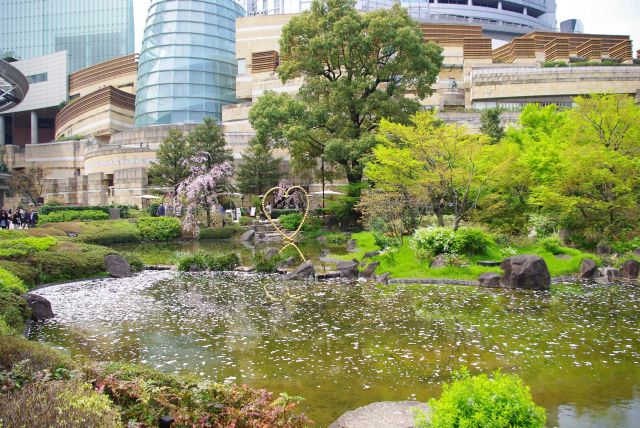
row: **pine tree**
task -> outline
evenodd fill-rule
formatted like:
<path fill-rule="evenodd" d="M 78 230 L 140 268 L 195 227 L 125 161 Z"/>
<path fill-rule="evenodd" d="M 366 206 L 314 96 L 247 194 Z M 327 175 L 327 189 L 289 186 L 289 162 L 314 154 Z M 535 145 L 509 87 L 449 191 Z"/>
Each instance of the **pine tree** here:
<path fill-rule="evenodd" d="M 271 152 L 265 145 L 253 140 L 248 148 L 242 156 L 243 161 L 237 173 L 238 187 L 241 193 L 250 194 L 261 194 L 276 184 L 281 176 L 279 169 L 281 159 L 273 157 Z"/>

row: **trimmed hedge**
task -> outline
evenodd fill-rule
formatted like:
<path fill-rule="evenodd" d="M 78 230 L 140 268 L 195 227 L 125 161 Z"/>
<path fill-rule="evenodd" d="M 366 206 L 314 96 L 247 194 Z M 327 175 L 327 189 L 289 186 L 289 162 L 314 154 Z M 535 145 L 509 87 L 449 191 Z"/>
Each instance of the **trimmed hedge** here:
<path fill-rule="evenodd" d="M 4 269 L 12 273 L 22 280 L 24 284 L 28 287 L 35 285 L 37 282 L 38 275 L 38 271 L 27 263 L 3 260 L 0 260 L 0 269 Z"/>
<path fill-rule="evenodd" d="M 28 237 L 22 238 L 4 240 L 0 240 L 0 258 L 8 258 L 20 256 L 26 256 L 38 252 L 45 251 L 52 246 L 57 244 L 58 241 L 52 237 Z"/>
<path fill-rule="evenodd" d="M 15 294 L 21 294 L 26 293 L 27 289 L 22 280 L 18 277 L 9 271 L 5 269 L 0 269 L 0 291 L 11 292 Z"/>
<path fill-rule="evenodd" d="M 240 264 L 239 258 L 235 253 L 223 254 L 212 254 L 199 251 L 199 252 L 178 255 L 177 260 L 177 266 L 180 271 L 206 270 L 215 271 L 230 271 Z"/>
<path fill-rule="evenodd" d="M 128 213 L 129 209 L 137 209 L 137 206 L 133 205 L 125 205 L 103 206 L 95 205 L 97 206 L 74 206 L 52 205 L 44 205 L 37 210 L 41 213 L 39 214 L 46 215 L 58 211 L 82 211 L 95 210 L 104 212 L 108 214 L 110 208 L 119 208 L 121 211 L 121 218 L 128 218 Z"/>
<path fill-rule="evenodd" d="M 5 335 L 21 335 L 25 327 L 25 322 L 31 317 L 31 312 L 25 299 L 9 291 L 0 291 L 0 336 Z"/>
<path fill-rule="evenodd" d="M 181 223 L 176 217 L 142 217 L 137 220 L 137 225 L 141 238 L 146 241 L 167 241 L 181 236 Z"/>
<path fill-rule="evenodd" d="M 296 213 L 300 212 L 296 209 L 272 209 L 271 213 L 271 217 L 272 219 L 276 219 L 284 215 Z"/>
<path fill-rule="evenodd" d="M 88 227 L 86 232 L 81 234 L 78 239 L 83 242 L 91 244 L 102 245 L 108 245 L 122 243 L 137 243 L 141 241 L 141 237 L 136 225 L 127 221 L 111 221 L 104 224 L 92 224 Z"/>
<path fill-rule="evenodd" d="M 205 228 L 201 229 L 199 234 L 198 239 L 228 239 L 236 235 L 240 234 L 245 231 L 241 226 L 233 225 L 223 227 L 219 227 Z"/>
<path fill-rule="evenodd" d="M 80 211 L 66 210 L 63 210 L 41 215 L 38 223 L 42 224 L 75 221 L 90 221 L 107 220 L 110 215 L 102 211 L 94 210 L 84 210 Z"/>
<path fill-rule="evenodd" d="M 39 272 L 39 283 L 47 283 L 79 279 L 99 275 L 105 272 L 105 265 L 104 260 L 105 256 L 115 252 L 106 248 L 85 244 L 77 247 L 77 251 L 55 252 L 37 253 L 30 259 Z"/>

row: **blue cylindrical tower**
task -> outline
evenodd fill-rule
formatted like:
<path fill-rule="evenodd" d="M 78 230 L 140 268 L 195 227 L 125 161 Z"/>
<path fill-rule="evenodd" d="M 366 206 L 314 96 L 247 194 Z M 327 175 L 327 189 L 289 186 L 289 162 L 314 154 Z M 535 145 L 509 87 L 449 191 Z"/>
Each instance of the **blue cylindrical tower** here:
<path fill-rule="evenodd" d="M 139 61 L 135 124 L 139 127 L 164 124 L 199 123 L 206 117 L 213 117 L 220 122 L 222 105 L 235 102 L 235 78 L 237 67 L 235 52 L 235 19 L 245 14 L 244 9 L 232 0 L 152 0 L 149 8 Z"/>

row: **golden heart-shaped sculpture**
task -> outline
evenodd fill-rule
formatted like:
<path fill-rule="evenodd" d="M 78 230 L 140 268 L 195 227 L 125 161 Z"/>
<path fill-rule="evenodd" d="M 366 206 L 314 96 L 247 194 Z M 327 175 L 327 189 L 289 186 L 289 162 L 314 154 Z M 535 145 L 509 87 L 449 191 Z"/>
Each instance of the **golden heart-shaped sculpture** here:
<path fill-rule="evenodd" d="M 277 186 L 268 190 L 264 195 L 262 202 L 262 209 L 267 219 L 276 230 L 286 241 L 293 242 L 294 238 L 298 235 L 307 218 L 310 206 L 310 198 L 305 189 L 300 186 L 292 186 L 287 189 Z M 278 190 L 282 190 L 286 199 L 293 191 L 300 191 L 304 194 L 306 199 L 305 210 L 303 214 L 303 217 L 298 227 L 290 234 L 288 234 L 281 229 L 273 220 L 270 212 L 267 211 L 265 205 L 268 195 Z"/>

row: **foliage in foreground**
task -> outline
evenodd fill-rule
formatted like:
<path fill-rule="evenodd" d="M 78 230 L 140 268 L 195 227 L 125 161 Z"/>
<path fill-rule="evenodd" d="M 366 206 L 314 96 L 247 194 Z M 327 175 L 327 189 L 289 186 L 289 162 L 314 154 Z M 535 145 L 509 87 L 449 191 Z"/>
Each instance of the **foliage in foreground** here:
<path fill-rule="evenodd" d="M 283 260 L 283 257 L 279 254 L 275 256 L 268 257 L 266 253 L 262 251 L 257 251 L 253 257 L 252 261 L 256 272 L 267 273 L 272 273 L 276 272 L 278 264 Z"/>
<path fill-rule="evenodd" d="M 24 237 L 26 238 L 8 239 L 0 240 L 0 257 L 5 258 L 9 258 L 21 256 L 26 256 L 38 252 L 45 251 L 57 243 L 56 239 L 52 237 Z"/>
<path fill-rule="evenodd" d="M 220 271 L 228 271 L 232 270 L 240 264 L 240 260 L 236 253 L 222 254 L 213 254 L 201 251 L 197 251 L 199 252 L 182 254 L 177 255 L 177 267 L 179 271 L 197 271 L 201 270 Z"/>
<path fill-rule="evenodd" d="M 30 318 L 31 312 L 27 305 L 26 300 L 12 292 L 8 291 L 0 290 L 0 335 L 19 335 L 23 333 L 25 326 L 25 321 Z"/>
<path fill-rule="evenodd" d="M 70 210 L 62 210 L 60 211 L 55 211 L 48 214 L 44 214 L 40 216 L 39 224 L 43 224 L 59 222 L 78 221 L 89 221 L 106 220 L 110 217 L 107 213 L 97 210 L 84 210 L 80 211 Z"/>
<path fill-rule="evenodd" d="M 167 241 L 179 237 L 181 233 L 181 225 L 179 220 L 174 217 L 142 217 L 137 220 L 137 226 L 142 239 L 148 241 Z"/>
<path fill-rule="evenodd" d="M 452 384 L 444 386 L 440 399 L 433 398 L 429 402 L 430 412 L 418 411 L 416 418 L 416 427 L 421 428 L 478 427 L 493 428 L 507 428 L 511 427 L 532 428 L 541 428 L 545 426 L 546 420 L 545 410 L 534 403 L 529 388 L 523 384 L 519 376 L 504 374 L 498 371 L 494 372 L 491 377 L 484 374 L 473 376 L 464 368 L 454 374 L 454 380 Z"/>
<path fill-rule="evenodd" d="M 93 363 L 82 366 L 52 348 L 20 338 L 0 336 L 0 426 L 50 426 L 76 428 L 91 426 L 99 427 L 140 426 L 156 426 L 160 416 L 171 415 L 178 426 L 221 427 L 235 426 L 296 428 L 306 426 L 310 422 L 305 416 L 294 413 L 296 404 L 302 399 L 282 394 L 276 399 L 267 391 L 252 389 L 246 386 L 227 385 L 164 374 L 156 370 L 123 363 Z"/>
<path fill-rule="evenodd" d="M 199 231 L 198 239 L 227 239 L 231 238 L 236 235 L 241 233 L 245 230 L 242 227 L 234 225 L 229 226 L 204 228 Z"/>
<path fill-rule="evenodd" d="M 22 280 L 11 272 L 5 269 L 0 268 L 0 291 L 6 291 L 11 292 L 17 294 L 21 294 L 26 292 L 27 290 Z"/>

